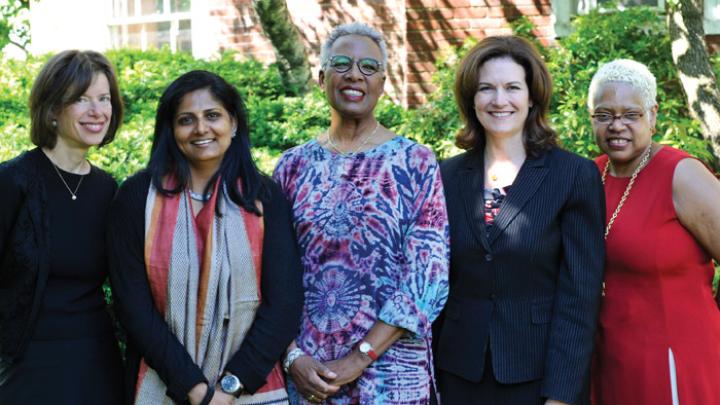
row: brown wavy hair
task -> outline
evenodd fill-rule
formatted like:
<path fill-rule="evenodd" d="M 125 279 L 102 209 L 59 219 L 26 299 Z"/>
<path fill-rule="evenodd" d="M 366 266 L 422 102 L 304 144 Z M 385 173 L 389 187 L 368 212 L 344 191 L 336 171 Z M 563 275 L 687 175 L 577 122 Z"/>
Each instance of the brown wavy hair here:
<path fill-rule="evenodd" d="M 492 59 L 508 57 L 521 66 L 525 72 L 525 79 L 532 102 L 524 127 L 523 136 L 526 152 L 530 157 L 536 157 L 557 144 L 557 133 L 549 126 L 546 115 L 550 104 L 552 89 L 552 80 L 544 61 L 533 44 L 526 39 L 516 36 L 494 36 L 485 38 L 472 48 L 462 60 L 457 70 L 454 90 L 457 105 L 465 126 L 456 137 L 456 145 L 463 149 L 471 149 L 485 144 L 485 130 L 477 118 L 475 111 L 474 98 L 478 87 L 479 71 L 483 64 Z"/>

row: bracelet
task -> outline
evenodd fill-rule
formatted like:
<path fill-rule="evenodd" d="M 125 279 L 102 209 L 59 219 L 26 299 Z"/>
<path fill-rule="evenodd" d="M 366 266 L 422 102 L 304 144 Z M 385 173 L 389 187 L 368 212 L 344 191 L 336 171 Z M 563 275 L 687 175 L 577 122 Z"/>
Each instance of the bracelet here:
<path fill-rule="evenodd" d="M 298 347 L 291 350 L 287 355 L 282 363 L 282 367 L 285 373 L 289 375 L 289 369 L 294 361 L 298 358 L 302 356 L 307 355 L 303 350 Z"/>
<path fill-rule="evenodd" d="M 208 387 L 204 396 L 200 403 L 197 405 L 209 405 L 214 395 L 214 387 L 213 387 L 209 384 L 208 383 Z"/>

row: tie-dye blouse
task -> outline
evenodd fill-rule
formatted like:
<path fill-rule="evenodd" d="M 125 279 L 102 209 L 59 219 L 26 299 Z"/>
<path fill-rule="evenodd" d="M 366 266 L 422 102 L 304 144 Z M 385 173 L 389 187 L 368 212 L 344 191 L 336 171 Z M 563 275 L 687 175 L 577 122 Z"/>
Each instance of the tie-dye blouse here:
<path fill-rule="evenodd" d="M 332 404 L 425 404 L 429 402 L 430 386 L 434 383 L 431 352 L 431 323 L 440 313 L 448 295 L 449 231 L 439 167 L 431 150 L 402 137 L 396 137 L 377 147 L 351 156 L 332 153 L 313 141 L 287 151 L 280 160 L 274 174 L 292 205 L 296 233 L 303 253 L 305 300 L 301 329 L 295 343 L 307 353 L 324 362 L 346 356 L 378 320 L 408 330 L 380 358 L 369 366 L 358 380 L 345 386 L 332 399 Z M 291 400 L 305 403 L 290 385 Z"/>

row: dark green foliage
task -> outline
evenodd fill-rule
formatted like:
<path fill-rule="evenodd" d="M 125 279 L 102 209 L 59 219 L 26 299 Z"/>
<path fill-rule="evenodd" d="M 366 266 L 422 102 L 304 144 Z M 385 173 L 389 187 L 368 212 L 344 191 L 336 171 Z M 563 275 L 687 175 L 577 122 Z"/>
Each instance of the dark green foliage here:
<path fill-rule="evenodd" d="M 162 50 L 145 52 L 130 50 L 111 51 L 107 54 L 116 65 L 127 112 L 125 121 L 115 141 L 101 150 L 91 150 L 91 160 L 121 180 L 143 167 L 149 155 L 156 104 L 163 90 L 175 78 L 191 69 L 206 69 L 220 74 L 237 87 L 243 96 L 248 109 L 254 153 L 262 170 L 270 173 L 281 151 L 306 141 L 325 131 L 329 124 L 330 114 L 323 92 L 314 85 L 303 96 L 289 96 L 279 65 L 264 66 L 255 60 L 239 60 L 239 54 L 228 52 L 215 61 L 194 60 L 190 55 Z M 651 8 L 631 8 L 626 11 L 602 14 L 597 12 L 575 19 L 576 32 L 552 46 L 540 48 L 556 83 L 550 118 L 565 147 L 584 156 L 593 157 L 598 153 L 592 134 L 585 100 L 590 79 L 600 63 L 619 57 L 630 57 L 648 64 L 657 77 L 659 109 L 657 140 L 683 149 L 707 161 L 710 156 L 700 133 L 700 125 L 689 117 L 675 68 L 671 60 L 669 37 L 661 16 Z M 377 105 L 376 115 L 382 124 L 394 131 L 431 147 L 441 159 L 459 152 L 453 145 L 455 135 L 461 126 L 452 91 L 457 62 L 475 42 L 471 40 L 459 49 L 449 49 L 437 62 L 438 69 L 432 78 L 436 89 L 425 104 L 414 109 L 405 110 L 384 96 Z M 31 58 L 22 62 L 7 60 L 0 67 L 0 160 L 5 160 L 30 147 L 28 136 L 29 122 L 26 105 L 32 81 L 47 57 Z M 517 33 L 532 39 L 532 24 L 522 18 L 512 23 Z M 711 59 L 716 72 L 720 74 L 720 56 L 716 55 Z"/>
<path fill-rule="evenodd" d="M 295 26 L 292 21 L 285 0 L 254 0 L 253 5 L 262 25 L 263 29 L 275 48 L 287 95 L 296 95 L 307 92 L 311 73 L 305 53 L 305 48 Z"/>
<path fill-rule="evenodd" d="M 601 64 L 617 58 L 631 58 L 646 64 L 655 75 L 658 83 L 658 101 L 659 107 L 657 123 L 658 132 L 655 138 L 659 142 L 681 148 L 702 159 L 709 162 L 712 158 L 702 137 L 699 123 L 690 118 L 682 88 L 671 55 L 669 34 L 664 19 L 656 9 L 645 7 L 633 7 L 621 12 L 602 13 L 595 11 L 574 21 L 575 32 L 559 42 L 559 46 L 549 49 L 548 63 L 555 83 L 555 95 L 552 108 L 552 123 L 561 136 L 565 146 L 582 154 L 592 156 L 599 152 L 594 142 L 586 105 L 586 95 L 592 75 Z"/>
<path fill-rule="evenodd" d="M 617 58 L 631 58 L 647 64 L 658 80 L 658 99 L 659 107 L 656 141 L 681 148 L 707 162 L 712 158 L 701 135 L 699 123 L 690 118 L 675 66 L 672 61 L 669 36 L 663 19 L 656 9 L 644 7 L 633 7 L 621 12 L 602 13 L 595 11 L 574 21 L 575 32 L 553 46 L 543 47 L 532 34 L 533 26 L 527 19 L 521 18 L 512 23 L 516 33 L 535 42 L 545 59 L 554 81 L 554 93 L 551 106 L 550 120 L 560 137 L 561 144 L 566 148 L 587 157 L 597 156 L 599 150 L 595 144 L 586 103 L 587 91 L 593 74 L 601 64 Z M 471 40 L 461 48 L 448 54 L 437 62 L 438 71 L 434 76 L 433 82 L 438 88 L 430 97 L 430 101 L 416 110 L 409 112 L 405 128 L 418 140 L 432 146 L 442 158 L 455 152 L 451 145 L 451 138 L 461 127 L 452 92 L 455 69 L 459 60 L 475 42 Z M 717 73 L 720 69 L 720 56 L 715 55 L 712 60 Z"/>

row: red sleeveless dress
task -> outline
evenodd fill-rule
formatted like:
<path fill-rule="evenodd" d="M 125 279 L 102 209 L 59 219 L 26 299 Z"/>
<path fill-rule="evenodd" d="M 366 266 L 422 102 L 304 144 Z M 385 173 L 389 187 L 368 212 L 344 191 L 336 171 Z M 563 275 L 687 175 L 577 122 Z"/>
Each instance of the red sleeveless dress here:
<path fill-rule="evenodd" d="M 680 405 L 707 405 L 720 404 L 720 312 L 713 298 L 711 284 L 714 272 L 710 256 L 678 220 L 672 198 L 672 180 L 677 163 L 690 155 L 669 147 L 663 147 L 640 173 L 607 238 L 607 259 L 605 275 L 606 292 L 602 302 L 592 374 L 592 392 L 593 404 L 673 405 L 673 385 L 675 385 Z M 608 176 L 605 184 L 607 220 L 611 217 L 630 179 Z M 595 160 L 602 174 L 608 158 L 604 154 Z M 676 376 L 671 378 L 672 359 Z"/>

